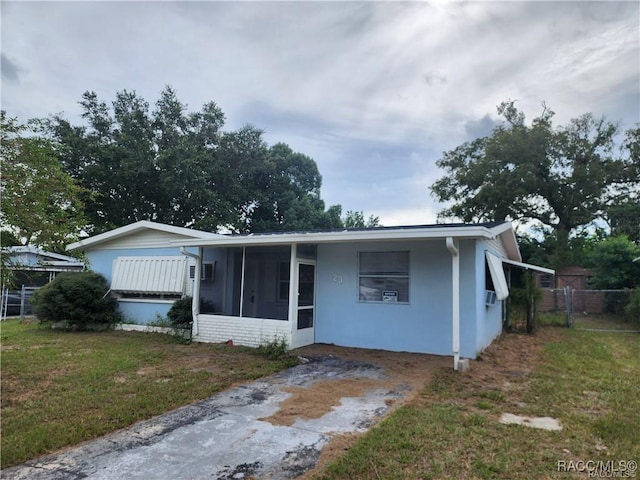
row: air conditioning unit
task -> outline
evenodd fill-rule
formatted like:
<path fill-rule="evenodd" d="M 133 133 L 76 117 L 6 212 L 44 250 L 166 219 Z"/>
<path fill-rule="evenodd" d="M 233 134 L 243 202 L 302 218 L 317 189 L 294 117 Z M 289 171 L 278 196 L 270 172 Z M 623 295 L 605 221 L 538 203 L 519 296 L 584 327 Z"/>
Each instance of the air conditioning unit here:
<path fill-rule="evenodd" d="M 497 301 L 497 296 L 495 291 L 486 290 L 485 295 L 485 305 L 488 306 L 495 306 Z"/>

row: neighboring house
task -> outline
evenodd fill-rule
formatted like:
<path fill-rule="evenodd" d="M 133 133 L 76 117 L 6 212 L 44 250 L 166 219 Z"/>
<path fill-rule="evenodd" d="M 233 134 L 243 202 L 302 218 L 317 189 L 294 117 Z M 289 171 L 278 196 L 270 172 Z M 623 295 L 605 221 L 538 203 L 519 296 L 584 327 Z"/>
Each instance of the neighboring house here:
<path fill-rule="evenodd" d="M 160 317 L 164 318 L 176 299 L 192 294 L 196 264 L 195 254 L 197 248 L 181 249 L 179 243 L 187 241 L 198 240 L 202 241 L 221 237 L 217 234 L 145 221 L 141 221 L 67 245 L 67 251 L 84 251 L 90 269 L 104 275 L 109 283 L 112 294 L 117 297 L 119 309 L 126 321 L 145 324 L 155 321 Z"/>
<path fill-rule="evenodd" d="M 514 231 L 508 221 L 478 224 L 441 224 L 421 226 L 241 235 L 226 235 L 170 242 L 194 250 L 200 259 L 196 266 L 193 309 L 194 314 L 193 339 L 202 342 L 222 342 L 230 340 L 237 344 L 255 346 L 281 337 L 292 348 L 315 343 L 325 343 L 351 347 L 427 353 L 454 356 L 454 368 L 458 369 L 460 357 L 474 358 L 501 333 L 503 318 L 503 302 L 510 294 L 504 268 L 526 268 L 552 275 L 555 271 L 522 263 Z"/>
<path fill-rule="evenodd" d="M 39 287 L 43 286 L 52 280 L 59 272 L 77 271 L 81 271 L 85 268 L 83 261 L 77 258 L 46 251 L 32 246 L 12 246 L 3 248 L 3 256 L 6 256 L 3 261 L 8 268 L 13 271 L 14 277 L 13 282 L 15 287 L 19 289 L 23 286 L 28 287 Z"/>
<path fill-rule="evenodd" d="M 56 275 L 62 272 L 75 272 L 84 270 L 84 264 L 82 260 L 76 258 L 47 251 L 31 246 L 11 246 L 2 249 L 2 260 L 3 266 L 12 271 L 11 287 L 2 284 L 0 303 L 0 318 L 10 315 L 29 315 L 33 312 L 29 299 L 36 289 L 45 285 L 54 279 Z"/>

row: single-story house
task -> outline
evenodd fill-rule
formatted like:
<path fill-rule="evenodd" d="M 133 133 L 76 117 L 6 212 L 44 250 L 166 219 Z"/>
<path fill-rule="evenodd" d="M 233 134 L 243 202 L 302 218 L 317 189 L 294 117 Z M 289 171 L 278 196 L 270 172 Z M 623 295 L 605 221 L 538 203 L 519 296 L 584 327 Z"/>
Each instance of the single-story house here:
<path fill-rule="evenodd" d="M 135 223 L 78 241 L 67 246 L 67 251 L 83 251 L 87 260 L 89 268 L 105 276 L 110 286 L 111 292 L 117 299 L 119 309 L 126 321 L 141 324 L 147 324 L 155 321 L 159 318 L 164 318 L 176 299 L 192 295 L 195 278 L 197 248 L 181 248 L 179 243 L 193 240 L 204 241 L 220 237 L 220 235 L 202 231 L 167 225 L 149 221 L 140 221 Z"/>
<path fill-rule="evenodd" d="M 474 358 L 501 333 L 504 313 L 503 303 L 510 293 L 505 268 L 525 268 L 553 275 L 553 270 L 522 263 L 512 223 L 452 224 L 297 232 L 222 235 L 148 222 L 138 222 L 70 245 L 68 250 L 84 250 L 92 269 L 106 276 L 123 312 L 138 323 L 149 323 L 156 314 L 165 315 L 175 298 L 193 295 L 193 340 L 201 342 L 224 342 L 231 340 L 236 344 L 255 346 L 277 339 L 284 339 L 291 349 L 315 343 L 325 343 L 343 346 L 449 355 L 453 355 L 456 370 L 461 357 Z"/>
<path fill-rule="evenodd" d="M 45 285 L 52 280 L 59 272 L 80 271 L 84 270 L 84 264 L 82 260 L 69 256 L 46 251 L 34 246 L 10 246 L 2 249 L 2 255 L 6 257 L 3 261 L 14 274 L 14 285 L 19 288 L 23 286 L 28 287 L 40 287 Z"/>
<path fill-rule="evenodd" d="M 474 224 L 441 224 L 418 226 L 278 233 L 228 235 L 176 242 L 183 247 L 197 249 L 196 278 L 193 291 L 193 340 L 203 342 L 222 342 L 230 340 L 238 344 L 253 346 L 281 337 L 293 348 L 315 343 L 325 343 L 343 346 L 449 355 L 454 355 L 454 368 L 458 369 L 460 357 L 474 358 L 501 333 L 503 321 L 503 302 L 510 293 L 505 268 L 523 268 L 553 274 L 553 270 L 522 263 L 513 227 L 508 221 Z"/>

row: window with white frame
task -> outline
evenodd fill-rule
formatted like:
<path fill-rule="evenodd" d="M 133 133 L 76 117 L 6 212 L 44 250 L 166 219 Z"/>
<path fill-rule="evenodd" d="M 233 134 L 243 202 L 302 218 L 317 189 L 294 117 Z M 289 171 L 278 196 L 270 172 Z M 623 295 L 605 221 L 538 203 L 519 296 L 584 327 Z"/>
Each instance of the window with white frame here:
<path fill-rule="evenodd" d="M 387 251 L 383 252 L 359 252 L 359 301 L 364 302 L 397 303 L 409 303 L 409 285 L 410 281 L 409 270 L 409 251 Z"/>

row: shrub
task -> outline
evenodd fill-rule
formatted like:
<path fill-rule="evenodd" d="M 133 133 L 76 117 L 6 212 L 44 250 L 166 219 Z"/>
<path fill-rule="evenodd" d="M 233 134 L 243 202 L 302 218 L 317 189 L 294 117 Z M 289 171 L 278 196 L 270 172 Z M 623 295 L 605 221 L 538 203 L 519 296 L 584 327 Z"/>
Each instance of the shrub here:
<path fill-rule="evenodd" d="M 192 310 L 192 297 L 185 297 L 175 301 L 170 310 L 168 311 L 167 316 L 171 324 L 175 328 L 190 328 L 193 321 Z"/>
<path fill-rule="evenodd" d="M 63 273 L 59 275 L 51 282 L 36 292 L 32 299 L 34 311 L 41 323 L 52 322 L 74 330 L 97 330 L 104 329 L 121 319 L 117 309 L 117 303 L 115 299 L 107 295 L 109 291 L 106 280 L 102 275 L 94 272 L 87 271 L 75 273 Z"/>

